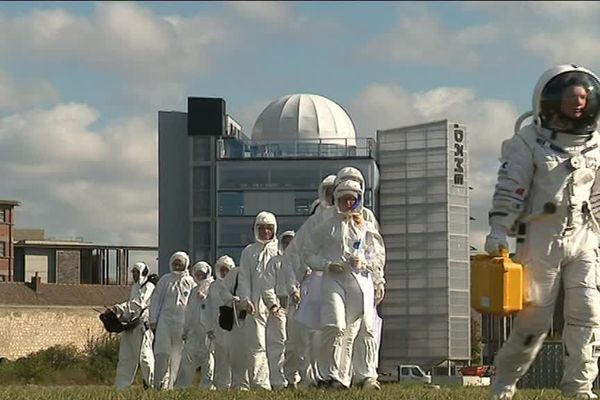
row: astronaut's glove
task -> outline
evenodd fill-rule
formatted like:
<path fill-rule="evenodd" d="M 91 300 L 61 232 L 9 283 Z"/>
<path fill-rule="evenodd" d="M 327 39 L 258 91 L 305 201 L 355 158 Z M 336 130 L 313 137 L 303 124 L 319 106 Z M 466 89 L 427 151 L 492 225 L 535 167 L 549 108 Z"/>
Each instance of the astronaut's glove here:
<path fill-rule="evenodd" d="M 340 262 L 330 262 L 328 265 L 328 269 L 330 272 L 337 273 L 341 273 L 344 271 L 345 267 L 344 263 Z"/>
<path fill-rule="evenodd" d="M 500 256 L 502 253 L 502 249 L 508 252 L 509 246 L 507 240 L 507 231 L 505 227 L 499 226 L 493 226 L 489 234 L 487 235 L 485 245 L 485 251 L 491 256 Z"/>

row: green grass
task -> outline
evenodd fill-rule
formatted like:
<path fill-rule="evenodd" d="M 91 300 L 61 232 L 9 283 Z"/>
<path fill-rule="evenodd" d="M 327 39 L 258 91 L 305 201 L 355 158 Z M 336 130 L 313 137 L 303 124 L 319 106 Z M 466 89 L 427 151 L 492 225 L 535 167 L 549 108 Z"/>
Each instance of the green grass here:
<path fill-rule="evenodd" d="M 139 387 L 120 392 L 108 386 L 65 386 L 61 387 L 19 386 L 0 386 L 0 399 L 23 400 L 54 400 L 73 399 L 90 400 L 95 399 L 110 400 L 114 399 L 124 400 L 129 399 L 152 400 L 156 399 L 175 400 L 197 399 L 208 400 L 313 400 L 319 399 L 386 400 L 488 400 L 488 388 L 478 388 L 442 387 L 438 389 L 429 389 L 418 386 L 409 386 L 393 384 L 386 384 L 381 391 L 367 391 L 355 390 L 335 392 L 326 392 L 322 390 L 288 390 L 267 392 L 261 391 L 240 392 L 236 391 L 208 391 L 197 389 L 181 391 L 174 391 L 160 392 L 152 390 L 143 390 Z M 514 400 L 545 400 L 560 399 L 560 393 L 556 390 L 520 390 Z"/>

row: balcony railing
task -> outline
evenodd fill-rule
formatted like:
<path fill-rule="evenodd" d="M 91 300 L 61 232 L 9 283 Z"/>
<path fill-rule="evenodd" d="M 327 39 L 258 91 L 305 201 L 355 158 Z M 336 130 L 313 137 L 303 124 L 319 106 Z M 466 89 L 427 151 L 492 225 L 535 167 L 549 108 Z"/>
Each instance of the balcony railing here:
<path fill-rule="evenodd" d="M 293 159 L 316 158 L 358 158 L 366 157 L 375 158 L 375 140 L 371 138 L 329 138 L 286 140 L 242 140 L 234 138 L 219 138 L 217 142 L 217 158 L 221 160 L 234 159 Z"/>

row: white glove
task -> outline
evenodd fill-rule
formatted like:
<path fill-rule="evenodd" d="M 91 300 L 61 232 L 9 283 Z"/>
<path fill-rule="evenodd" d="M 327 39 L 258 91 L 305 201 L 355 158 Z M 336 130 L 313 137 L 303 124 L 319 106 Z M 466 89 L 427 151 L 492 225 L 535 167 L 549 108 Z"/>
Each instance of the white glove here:
<path fill-rule="evenodd" d="M 345 267 L 343 263 L 339 262 L 330 262 L 328 265 L 328 270 L 331 272 L 336 273 L 340 273 L 344 271 Z"/>
<path fill-rule="evenodd" d="M 385 289 L 384 284 L 378 284 L 375 289 L 375 305 L 378 305 L 383 300 L 385 293 Z"/>
<path fill-rule="evenodd" d="M 301 294 L 299 290 L 295 288 L 290 296 L 291 301 L 296 304 L 297 304 L 300 302 L 301 298 Z"/>
<path fill-rule="evenodd" d="M 285 309 L 285 308 L 276 305 L 272 307 L 271 307 L 270 311 L 272 315 L 276 318 L 282 321 L 287 313 Z"/>
<path fill-rule="evenodd" d="M 244 299 L 239 302 L 239 307 L 241 310 L 245 310 L 250 314 L 254 314 L 255 310 L 255 308 L 252 302 L 248 299 Z"/>
<path fill-rule="evenodd" d="M 499 226 L 493 226 L 490 233 L 487 235 L 485 245 L 485 251 L 491 256 L 497 256 L 501 255 L 501 249 L 509 250 L 509 246 L 507 240 L 507 231 L 505 227 Z"/>

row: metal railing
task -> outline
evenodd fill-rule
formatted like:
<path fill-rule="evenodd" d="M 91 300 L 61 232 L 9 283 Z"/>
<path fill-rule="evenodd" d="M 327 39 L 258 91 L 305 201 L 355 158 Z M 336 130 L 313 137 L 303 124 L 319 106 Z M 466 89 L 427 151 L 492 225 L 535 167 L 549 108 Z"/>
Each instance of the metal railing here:
<path fill-rule="evenodd" d="M 376 141 L 371 138 L 330 138 L 308 139 L 270 140 L 244 140 L 233 138 L 218 138 L 217 143 L 217 158 L 221 160 L 234 159 L 283 159 L 306 158 L 345 158 L 364 157 L 375 158 Z"/>

